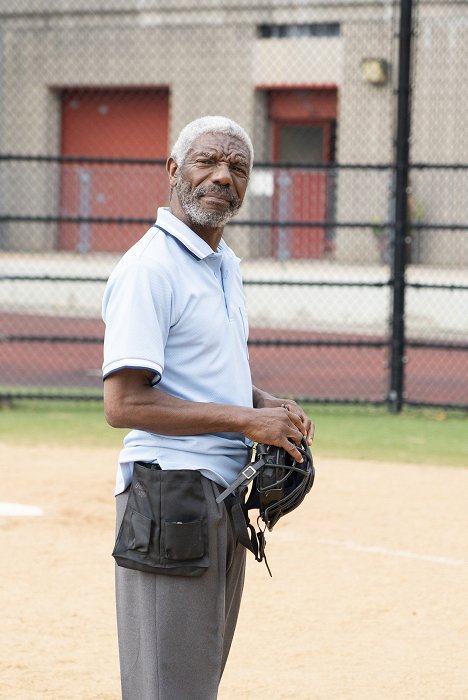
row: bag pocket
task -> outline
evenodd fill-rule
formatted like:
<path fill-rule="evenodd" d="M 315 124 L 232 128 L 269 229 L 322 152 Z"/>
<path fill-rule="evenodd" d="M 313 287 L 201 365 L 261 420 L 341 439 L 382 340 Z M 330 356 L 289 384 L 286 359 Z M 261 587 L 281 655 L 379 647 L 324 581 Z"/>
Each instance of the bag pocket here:
<path fill-rule="evenodd" d="M 152 526 L 152 519 L 132 509 L 130 517 L 129 548 L 144 553 L 148 553 L 150 545 Z"/>
<path fill-rule="evenodd" d="M 190 522 L 165 522 L 163 531 L 164 537 L 164 554 L 166 559 L 180 561 L 198 559 L 203 556 L 204 551 L 204 547 L 202 527 L 202 521 L 198 520 Z"/>

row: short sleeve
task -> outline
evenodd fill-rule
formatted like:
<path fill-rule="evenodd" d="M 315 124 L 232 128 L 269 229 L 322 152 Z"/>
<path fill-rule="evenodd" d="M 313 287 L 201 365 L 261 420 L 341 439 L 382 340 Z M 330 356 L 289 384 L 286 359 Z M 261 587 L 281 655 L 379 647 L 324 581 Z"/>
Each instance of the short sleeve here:
<path fill-rule="evenodd" d="M 160 380 L 164 369 L 164 352 L 171 321 L 172 294 L 171 286 L 165 276 L 152 267 L 138 261 L 115 269 L 108 281 L 103 300 L 103 318 L 105 325 L 103 373 L 104 378 L 120 369 L 129 368 L 147 369 L 155 373 L 156 382 Z"/>

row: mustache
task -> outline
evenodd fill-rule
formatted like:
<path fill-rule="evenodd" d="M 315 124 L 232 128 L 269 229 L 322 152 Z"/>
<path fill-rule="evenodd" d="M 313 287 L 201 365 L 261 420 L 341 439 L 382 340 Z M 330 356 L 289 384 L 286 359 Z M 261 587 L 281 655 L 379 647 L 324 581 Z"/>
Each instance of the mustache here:
<path fill-rule="evenodd" d="M 237 206 L 241 201 L 228 185 L 217 185 L 205 186 L 201 185 L 193 190 L 193 196 L 198 199 L 205 195 L 210 194 L 208 193 L 220 194 L 228 198 L 229 202 L 232 206 Z"/>

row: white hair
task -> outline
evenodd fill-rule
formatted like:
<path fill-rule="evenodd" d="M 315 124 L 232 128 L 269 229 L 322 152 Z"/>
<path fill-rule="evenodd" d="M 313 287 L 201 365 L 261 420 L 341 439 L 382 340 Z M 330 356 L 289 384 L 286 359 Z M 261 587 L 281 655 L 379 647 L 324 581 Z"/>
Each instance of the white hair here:
<path fill-rule="evenodd" d="M 224 116 L 206 116 L 197 119 L 191 122 L 184 127 L 180 133 L 171 151 L 171 156 L 176 161 L 179 166 L 182 166 L 189 150 L 195 140 L 204 133 L 223 133 L 237 138 L 247 147 L 250 157 L 250 169 L 252 168 L 254 156 L 253 146 L 250 138 L 246 131 L 236 122 Z"/>

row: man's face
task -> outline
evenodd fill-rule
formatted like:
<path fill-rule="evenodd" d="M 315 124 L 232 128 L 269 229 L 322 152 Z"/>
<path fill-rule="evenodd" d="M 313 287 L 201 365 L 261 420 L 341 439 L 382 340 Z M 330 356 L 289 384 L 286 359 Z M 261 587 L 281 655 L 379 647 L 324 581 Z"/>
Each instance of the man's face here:
<path fill-rule="evenodd" d="M 193 224 L 204 227 L 220 228 L 236 214 L 242 205 L 248 182 L 250 171 L 250 157 L 248 149 L 241 140 L 223 133 L 208 133 L 202 135 L 195 140 L 188 152 L 184 163 L 178 170 L 175 188 L 180 205 L 188 221 Z"/>

